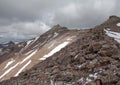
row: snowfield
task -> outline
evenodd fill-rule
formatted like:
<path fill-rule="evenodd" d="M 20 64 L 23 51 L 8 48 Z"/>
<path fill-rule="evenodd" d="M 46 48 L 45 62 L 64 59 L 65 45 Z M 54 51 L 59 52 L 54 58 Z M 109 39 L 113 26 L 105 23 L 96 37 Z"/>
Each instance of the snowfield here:
<path fill-rule="evenodd" d="M 106 29 L 104 29 L 104 30 L 108 36 L 114 38 L 114 40 L 116 40 L 119 44 L 120 42 L 120 33 L 111 31 Z"/>
<path fill-rule="evenodd" d="M 59 34 L 56 32 L 55 31 L 53 38 L 57 37 Z"/>
<path fill-rule="evenodd" d="M 68 42 L 63 42 L 63 43 L 54 48 L 53 50 L 46 55 L 45 55 L 41 58 L 38 60 L 44 60 L 49 57 L 53 55 L 55 53 L 59 51 L 67 45 L 70 43 Z"/>
<path fill-rule="evenodd" d="M 0 77 L 0 80 L 2 78 L 15 68 L 19 65 L 19 62 L 13 66 L 3 73 Z"/>
<path fill-rule="evenodd" d="M 32 57 L 32 56 L 36 54 L 37 50 L 36 50 L 33 52 L 23 60 L 20 64 L 21 64 Z"/>
<path fill-rule="evenodd" d="M 11 56 L 11 59 L 9 59 L 5 61 L 0 66 L 0 81 L 6 80 L 12 78 L 10 77 L 15 77 L 19 76 L 20 73 L 26 71 L 26 70 L 31 68 L 32 67 L 36 64 L 42 61 L 39 60 L 44 60 L 53 55 L 57 52 L 58 52 L 69 44 L 73 42 L 77 39 L 76 36 L 79 33 L 75 31 L 70 32 L 70 33 L 66 31 L 66 33 L 63 33 L 61 36 L 61 33 L 55 31 L 54 33 L 53 31 L 51 35 L 51 33 L 43 36 L 41 38 L 40 36 L 21 43 L 18 43 L 18 47 L 21 49 L 17 52 L 15 52 L 15 56 Z M 44 38 L 46 39 L 44 41 L 40 41 Z M 25 44 L 26 42 L 26 46 Z"/>
<path fill-rule="evenodd" d="M 120 26 L 120 23 L 117 23 L 117 26 Z"/>
<path fill-rule="evenodd" d="M 18 76 L 27 66 L 31 63 L 31 60 L 29 60 L 20 70 L 16 73 L 14 77 Z"/>
<path fill-rule="evenodd" d="M 25 47 L 26 47 L 34 40 L 31 40 L 27 41 L 27 43 Z"/>
<path fill-rule="evenodd" d="M 13 62 L 15 62 L 14 58 L 13 60 L 12 58 L 6 65 L 4 68 L 5 69 L 10 66 Z"/>

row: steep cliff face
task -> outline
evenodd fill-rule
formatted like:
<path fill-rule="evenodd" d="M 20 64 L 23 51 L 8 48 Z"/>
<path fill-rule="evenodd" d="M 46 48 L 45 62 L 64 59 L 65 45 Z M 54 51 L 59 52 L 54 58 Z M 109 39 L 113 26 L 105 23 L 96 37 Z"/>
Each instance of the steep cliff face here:
<path fill-rule="evenodd" d="M 84 30 L 69 30 L 64 27 L 62 27 L 58 25 L 54 27 L 49 31 L 42 35 L 35 41 L 31 41 L 31 43 L 27 45 L 21 53 L 21 57 L 16 57 L 14 63 L 11 64 L 12 68 L 13 66 L 16 68 L 11 70 L 8 74 L 4 75 L 6 70 L 2 71 L 2 69 L 0 72 L 4 72 L 0 74 L 4 76 L 2 76 L 0 85 L 100 85 L 99 81 L 104 85 L 120 85 L 120 32 L 120 18 L 115 16 L 111 16 L 109 19 L 102 24 L 95 27 L 95 28 Z M 25 68 L 21 74 L 17 69 L 21 70 L 24 66 Z M 16 74 L 16 71 L 19 75 L 18 77 L 18 75 L 14 77 L 12 76 Z M 0 67 L 4 67 L 5 65 L 3 62 Z M 7 75 L 12 75 L 7 77 L 6 78 Z M 18 65 L 15 67 L 16 63 Z M 8 71 L 11 68 L 9 67 Z M 13 77 L 10 79 L 8 78 Z M 13 75 L 10 74 L 12 73 Z M 5 80 L 8 79 L 10 80 Z"/>

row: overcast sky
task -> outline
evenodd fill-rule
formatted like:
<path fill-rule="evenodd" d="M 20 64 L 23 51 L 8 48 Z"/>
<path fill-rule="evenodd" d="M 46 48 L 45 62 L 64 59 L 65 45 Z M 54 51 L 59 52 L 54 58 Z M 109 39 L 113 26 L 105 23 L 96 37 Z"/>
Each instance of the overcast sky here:
<path fill-rule="evenodd" d="M 86 28 L 93 27 L 96 25 L 100 24 L 104 21 L 111 15 L 115 15 L 120 16 L 120 0 L 0 0 L 0 42 L 2 42 L 12 40 L 19 40 L 28 39 L 36 36 L 41 34 L 48 30 L 53 26 L 57 24 L 68 27 L 69 28 Z"/>

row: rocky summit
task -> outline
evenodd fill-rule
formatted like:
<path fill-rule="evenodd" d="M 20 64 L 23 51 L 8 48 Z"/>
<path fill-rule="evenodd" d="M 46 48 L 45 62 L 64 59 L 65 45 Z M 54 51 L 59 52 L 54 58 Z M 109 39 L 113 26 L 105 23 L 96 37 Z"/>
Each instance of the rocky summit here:
<path fill-rule="evenodd" d="M 0 52 L 0 85 L 120 85 L 120 18 L 116 16 L 110 16 L 109 19 L 100 25 L 95 26 L 94 28 L 78 30 L 69 30 L 68 28 L 57 25 L 52 28 L 48 31 L 40 36 L 27 41 L 21 42 L 16 43 L 1 49 Z"/>

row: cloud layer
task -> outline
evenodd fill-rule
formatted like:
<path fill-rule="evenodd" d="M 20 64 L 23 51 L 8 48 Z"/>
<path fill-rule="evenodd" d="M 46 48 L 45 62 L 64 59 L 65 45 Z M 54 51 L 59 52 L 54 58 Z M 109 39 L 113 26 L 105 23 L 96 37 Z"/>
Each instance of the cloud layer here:
<path fill-rule="evenodd" d="M 53 25 L 58 24 L 71 28 L 84 28 L 93 27 L 98 24 L 102 23 L 104 21 L 111 15 L 115 15 L 119 16 L 120 14 L 120 10 L 119 12 L 120 7 L 119 2 L 120 4 L 120 0 L 86 0 L 88 1 L 82 0 L 40 0 L 0 0 L 0 42 L 2 42 L 12 40 L 19 40 L 28 39 L 36 36 L 50 29 Z"/>

